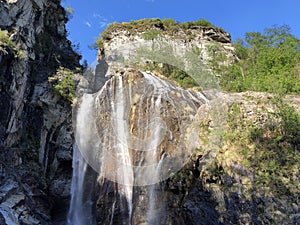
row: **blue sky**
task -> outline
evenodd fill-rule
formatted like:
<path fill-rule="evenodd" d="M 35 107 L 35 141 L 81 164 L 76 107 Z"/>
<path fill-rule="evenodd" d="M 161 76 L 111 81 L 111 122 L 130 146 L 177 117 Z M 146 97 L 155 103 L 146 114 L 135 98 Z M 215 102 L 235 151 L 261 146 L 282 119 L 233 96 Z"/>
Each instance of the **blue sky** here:
<path fill-rule="evenodd" d="M 203 18 L 209 21 L 216 26 L 222 27 L 231 34 L 233 42 L 237 38 L 244 37 L 245 32 L 256 31 L 263 32 L 264 29 L 275 25 L 290 25 L 293 34 L 300 39 L 300 19 L 299 15 L 300 7 L 300 0 L 253 0 L 249 1 L 237 0 L 145 0 L 97 0 L 79 1 L 65 0 L 62 5 L 72 7 L 74 10 L 73 18 L 67 23 L 68 37 L 74 44 L 79 44 L 80 48 L 79 51 L 88 62 L 90 64 L 95 61 L 97 52 L 88 48 L 88 46 L 94 43 L 96 39 L 109 23 L 115 22 L 120 22 L 146 18 L 172 18 L 179 22 L 194 21 Z"/>

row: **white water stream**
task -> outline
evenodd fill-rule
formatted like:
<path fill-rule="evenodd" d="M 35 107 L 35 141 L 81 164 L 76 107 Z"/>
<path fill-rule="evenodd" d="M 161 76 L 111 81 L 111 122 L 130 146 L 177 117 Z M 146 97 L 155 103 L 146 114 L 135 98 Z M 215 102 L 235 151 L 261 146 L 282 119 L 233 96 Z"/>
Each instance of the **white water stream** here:
<path fill-rule="evenodd" d="M 149 73 L 143 72 L 139 78 L 140 84 L 134 84 L 134 80 L 120 76 L 116 76 L 107 82 L 99 92 L 92 94 L 84 94 L 78 103 L 75 118 L 75 140 L 73 158 L 73 174 L 71 191 L 72 195 L 68 217 L 68 225 L 93 225 L 95 220 L 93 214 L 92 199 L 87 199 L 90 195 L 86 193 L 87 163 L 99 174 L 99 179 L 107 179 L 117 183 L 118 193 L 126 198 L 127 210 L 127 221 L 131 221 L 134 211 L 133 194 L 134 186 L 152 185 L 149 190 L 148 212 L 145 212 L 145 216 L 151 225 L 156 221 L 155 214 L 158 199 L 155 184 L 169 177 L 171 172 L 175 172 L 180 169 L 189 153 L 182 144 L 183 140 L 172 140 L 176 138 L 185 138 L 180 132 L 185 132 L 186 128 L 179 121 L 184 120 L 188 121 L 200 105 L 208 101 L 202 94 L 185 90 L 177 87 L 168 82 Z M 176 142 L 175 148 L 176 156 L 172 156 L 165 147 L 161 147 L 162 143 L 170 141 Z M 111 209 L 113 213 L 109 224 L 113 224 L 113 214 L 116 207 L 116 201 L 114 201 Z M 171 127 L 165 120 L 176 121 Z M 185 155 L 176 162 L 177 155 Z M 176 132 L 172 130 L 172 126 L 176 128 Z"/>

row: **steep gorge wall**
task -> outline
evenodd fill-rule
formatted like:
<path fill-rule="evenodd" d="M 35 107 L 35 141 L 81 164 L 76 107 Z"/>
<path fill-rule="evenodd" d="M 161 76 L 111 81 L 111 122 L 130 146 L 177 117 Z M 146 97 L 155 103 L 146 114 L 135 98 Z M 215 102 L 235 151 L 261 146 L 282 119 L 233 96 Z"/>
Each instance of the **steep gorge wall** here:
<path fill-rule="evenodd" d="M 10 38 L 15 44 L 17 50 L 22 52 L 21 56 L 9 46 L 2 45 L 0 49 L 0 97 L 1 101 L 0 126 L 0 168 L 1 173 L 0 182 L 0 201 L 1 221 L 12 221 L 18 224 L 22 222 L 26 224 L 48 224 L 51 220 L 51 206 L 56 204 L 64 206 L 68 201 L 71 175 L 72 144 L 71 109 L 70 102 L 66 101 L 52 91 L 52 87 L 48 82 L 48 77 L 53 76 L 59 67 L 64 67 L 74 71 L 80 68 L 79 62 L 80 56 L 74 52 L 66 36 L 65 24 L 67 20 L 65 11 L 57 0 L 15 0 L 0 1 L 0 28 L 7 31 Z M 62 200 L 59 204 L 56 199 Z M 10 210 L 6 207 L 9 203 Z"/>

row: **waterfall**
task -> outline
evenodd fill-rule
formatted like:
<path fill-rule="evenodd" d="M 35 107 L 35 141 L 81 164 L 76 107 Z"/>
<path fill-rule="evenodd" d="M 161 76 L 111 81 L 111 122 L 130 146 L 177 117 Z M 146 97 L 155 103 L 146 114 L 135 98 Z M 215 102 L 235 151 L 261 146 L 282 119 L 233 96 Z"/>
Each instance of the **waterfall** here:
<path fill-rule="evenodd" d="M 132 189 L 134 176 L 133 173 L 133 169 L 128 165 L 131 165 L 131 160 L 128 145 L 128 137 L 127 139 L 128 131 L 128 124 L 124 121 L 126 120 L 125 107 L 126 103 L 125 100 L 122 77 L 118 76 L 117 85 L 118 95 L 115 102 L 111 103 L 112 109 L 112 119 L 111 124 L 115 131 L 115 135 L 121 140 L 119 143 L 116 143 L 117 152 L 120 153 L 120 158 L 121 162 L 118 167 L 117 180 L 118 184 L 124 184 L 120 190 L 126 197 L 128 205 L 128 213 L 129 221 L 131 216 L 132 210 Z"/>
<path fill-rule="evenodd" d="M 155 212 L 156 210 L 157 204 L 156 204 L 159 199 L 159 195 L 158 197 L 157 194 L 156 189 L 159 188 L 157 184 L 153 184 L 148 187 L 149 189 L 149 209 L 147 213 L 147 220 L 148 224 L 159 224 L 159 221 L 157 221 L 157 216 Z M 164 155 L 163 154 L 157 166 L 154 176 L 159 177 L 160 175 L 161 165 L 163 161 L 164 157 Z M 163 208 L 163 204 L 164 203 L 160 202 L 160 208 Z"/>
<path fill-rule="evenodd" d="M 76 145 L 74 146 L 73 157 L 73 172 L 71 188 L 71 200 L 69 213 L 68 218 L 68 224 L 71 225 L 76 225 L 89 224 L 88 222 L 89 214 L 88 217 L 84 209 L 83 193 L 84 181 L 86 172 L 87 164 L 83 158 L 82 157 Z"/>
<path fill-rule="evenodd" d="M 69 212 L 67 222 L 68 225 L 91 225 L 95 224 L 92 215 L 92 202 L 89 198 L 90 196 L 86 197 L 85 181 L 88 170 L 88 165 L 85 159 L 82 155 L 79 149 L 79 145 L 82 148 L 89 148 L 90 143 L 89 142 L 91 135 L 92 121 L 85 115 L 91 115 L 93 107 L 93 100 L 92 96 L 88 95 L 84 95 L 83 98 L 82 103 L 78 112 L 76 120 L 75 134 L 76 138 L 76 142 L 73 149 L 73 161 L 72 165 L 73 169 L 73 173 L 71 187 L 71 199 Z"/>
<path fill-rule="evenodd" d="M 201 93 L 182 89 L 171 83 L 148 72 L 130 71 L 124 74 L 116 75 L 106 82 L 100 91 L 93 93 L 85 93 L 78 101 L 74 111 L 75 140 L 73 158 L 73 174 L 71 191 L 72 195 L 68 217 L 68 225 L 86 225 L 95 224 L 94 210 L 96 202 L 86 186 L 94 184 L 87 168 L 93 168 L 98 174 L 98 179 L 93 180 L 98 183 L 100 189 L 105 186 L 105 190 L 98 193 L 111 193 L 114 200 L 107 200 L 109 194 L 103 194 L 102 203 L 98 206 L 108 211 L 102 217 L 107 218 L 103 224 L 112 224 L 118 219 L 114 215 L 122 216 L 125 222 L 118 222 L 118 224 L 135 224 L 139 217 L 144 217 L 143 221 L 154 225 L 159 219 L 157 212 L 165 207 L 159 204 L 159 183 L 178 171 L 184 165 L 193 149 L 185 144 L 189 134 L 189 126 L 200 105 L 205 103 L 209 100 Z M 139 204 L 135 203 L 137 197 L 133 187 L 148 186 L 147 197 L 142 198 L 146 205 L 141 206 L 147 210 L 143 215 L 135 215 L 139 210 Z M 114 184 L 104 185 L 108 182 L 112 182 Z M 114 187 L 114 192 L 108 192 Z M 104 203 L 111 204 L 103 207 Z"/>

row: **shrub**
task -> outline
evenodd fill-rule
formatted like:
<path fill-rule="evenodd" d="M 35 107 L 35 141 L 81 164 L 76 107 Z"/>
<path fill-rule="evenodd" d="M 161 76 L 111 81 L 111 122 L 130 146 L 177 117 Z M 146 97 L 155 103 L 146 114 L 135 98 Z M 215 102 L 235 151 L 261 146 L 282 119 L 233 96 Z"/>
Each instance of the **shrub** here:
<path fill-rule="evenodd" d="M 151 29 L 153 30 L 149 30 L 143 33 L 143 38 L 146 40 L 152 40 L 156 39 L 160 34 L 161 36 L 162 31 L 161 30 Z"/>
<path fill-rule="evenodd" d="M 277 98 L 275 103 L 277 106 L 276 116 L 280 119 L 280 125 L 281 135 L 280 140 L 282 141 L 286 141 L 291 144 L 294 148 L 299 150 L 300 152 L 300 116 L 297 112 L 294 107 L 290 106 L 283 102 L 283 100 L 279 98 L 278 100 Z"/>
<path fill-rule="evenodd" d="M 143 69 L 152 71 L 157 72 L 175 82 L 182 87 L 185 88 L 199 87 L 199 84 L 190 76 L 184 71 L 174 66 L 165 63 L 161 63 L 159 66 L 156 62 L 148 62 L 144 67 Z"/>
<path fill-rule="evenodd" d="M 6 50 L 9 49 L 13 50 L 17 57 L 21 58 L 25 58 L 26 56 L 26 55 L 25 51 L 19 49 L 19 48 L 16 43 L 11 40 L 9 36 L 9 34 L 7 30 L 0 30 L 0 51 L 2 51 L 6 53 Z"/>
<path fill-rule="evenodd" d="M 64 99 L 70 102 L 72 102 L 75 97 L 76 85 L 75 81 L 73 78 L 73 72 L 68 69 L 61 67 L 57 70 L 57 73 L 53 76 L 49 77 L 48 81 L 52 84 L 53 90 L 53 91 Z"/>
<path fill-rule="evenodd" d="M 300 162 L 299 144 L 300 124 L 300 116 L 293 107 L 288 105 L 278 98 L 274 98 L 273 102 L 274 112 L 270 112 L 265 109 L 261 109 L 256 112 L 258 119 L 262 114 L 266 120 L 262 123 L 255 122 L 252 118 L 248 118 L 244 116 L 246 112 L 247 108 L 241 107 L 237 103 L 232 105 L 228 117 L 228 129 L 224 137 L 226 147 L 229 153 L 233 152 L 238 154 L 231 154 L 236 158 L 238 158 L 241 163 L 255 174 L 255 184 L 257 189 L 271 188 L 278 195 L 299 192 L 294 186 L 298 186 L 298 166 Z M 256 104 L 260 101 L 258 100 Z"/>
<path fill-rule="evenodd" d="M 97 38 L 96 43 L 97 48 L 99 49 L 103 49 L 104 47 L 104 43 L 103 38 L 99 37 L 101 38 Z"/>
<path fill-rule="evenodd" d="M 163 19 L 162 22 L 164 26 L 168 27 L 177 26 L 178 24 L 179 23 L 174 20 L 169 18 L 166 19 Z"/>
<path fill-rule="evenodd" d="M 204 19 L 199 19 L 198 21 L 186 22 L 182 23 L 181 26 L 182 27 L 185 29 L 189 29 L 195 26 L 205 27 L 209 27 L 216 28 L 212 23 Z"/>
<path fill-rule="evenodd" d="M 10 38 L 7 30 L 0 30 L 0 45 L 1 47 L 5 47 L 12 48 L 12 49 L 16 48 L 16 45 Z M 0 49 L 3 50 L 5 49 Z"/>
<path fill-rule="evenodd" d="M 74 8 L 70 7 L 72 6 L 67 6 L 65 10 L 66 12 L 66 16 L 68 20 L 72 19 L 74 14 Z"/>
<path fill-rule="evenodd" d="M 193 23 L 198 26 L 209 27 L 214 27 L 211 22 L 208 22 L 210 21 L 203 19 L 201 19 L 199 20 Z"/>

